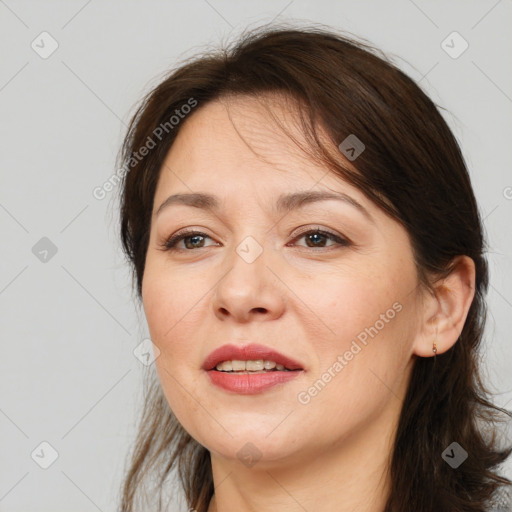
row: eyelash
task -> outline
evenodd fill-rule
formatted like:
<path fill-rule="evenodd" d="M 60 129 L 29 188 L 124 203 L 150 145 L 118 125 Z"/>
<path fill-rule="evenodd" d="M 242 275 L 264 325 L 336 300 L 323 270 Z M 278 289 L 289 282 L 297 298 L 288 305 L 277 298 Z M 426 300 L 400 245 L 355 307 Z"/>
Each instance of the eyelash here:
<path fill-rule="evenodd" d="M 183 239 L 199 235 L 203 237 L 212 238 L 202 232 L 190 230 L 169 237 L 161 246 L 161 250 L 166 251 L 176 251 L 191 252 L 206 248 L 207 247 L 202 247 L 194 249 L 179 249 L 175 246 Z M 339 244 L 339 246 L 347 247 L 353 244 L 348 240 L 328 231 L 322 230 L 317 228 L 303 232 L 297 235 L 294 241 L 307 235 L 314 234 L 322 235 Z M 320 247 L 317 249 L 323 249 L 330 250 L 333 246 L 329 247 Z M 301 246 L 307 249 L 317 250 L 313 247 L 307 247 Z"/>

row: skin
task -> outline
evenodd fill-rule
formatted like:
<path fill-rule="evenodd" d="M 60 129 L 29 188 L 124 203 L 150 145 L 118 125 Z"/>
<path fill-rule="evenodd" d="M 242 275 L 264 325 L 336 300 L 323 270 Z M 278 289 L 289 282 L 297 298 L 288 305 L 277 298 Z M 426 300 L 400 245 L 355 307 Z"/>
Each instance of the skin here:
<path fill-rule="evenodd" d="M 165 397 L 182 426 L 211 453 L 215 492 L 208 511 L 299 511 L 310 510 L 374 512 L 384 508 L 390 483 L 386 473 L 399 414 L 415 358 L 433 356 L 432 347 L 437 335 L 437 354 L 449 350 L 461 333 L 474 293 L 474 266 L 471 259 L 462 255 L 450 276 L 437 284 L 433 294 L 419 285 L 408 232 L 357 189 L 312 161 L 274 124 L 258 98 L 238 97 L 207 103 L 186 119 L 164 163 L 156 191 L 142 291 L 143 303 L 152 341 L 161 350 L 155 364 Z M 201 366 L 209 352 L 226 343 L 262 343 L 301 362 L 305 371 L 291 381 L 256 395 L 238 395 L 213 386 Z M 339 191 L 349 195 L 367 209 L 373 221 L 349 204 L 334 200 L 320 201 L 282 215 L 275 214 L 272 209 L 279 194 L 305 190 Z M 357 343 L 362 349 L 306 404 L 297 400 L 348 350 L 361 332 L 373 325 L 397 303 L 402 307 L 367 344 Z M 184 205 L 171 205 L 156 216 L 156 210 L 170 194 L 204 192 L 219 196 L 223 206 L 215 213 Z M 163 251 L 161 246 L 173 234 L 187 226 L 208 236 L 178 241 L 179 251 Z M 302 137 L 294 122 L 296 118 L 283 101 L 267 98 L 278 116 L 300 141 Z M 257 241 L 263 252 L 249 264 L 235 250 L 249 235 Z M 298 233 L 319 227 L 351 241 L 348 247 L 331 239 Z M 251 466 L 236 455 L 241 450 L 256 452 L 260 458 Z"/>

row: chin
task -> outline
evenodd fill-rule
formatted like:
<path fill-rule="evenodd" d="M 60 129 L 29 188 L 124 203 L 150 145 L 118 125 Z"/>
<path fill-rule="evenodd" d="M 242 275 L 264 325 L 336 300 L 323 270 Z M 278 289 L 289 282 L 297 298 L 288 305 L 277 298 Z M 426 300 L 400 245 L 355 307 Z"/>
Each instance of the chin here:
<path fill-rule="evenodd" d="M 243 465 L 249 468 L 257 466 L 257 469 L 269 469 L 276 466 L 276 464 L 281 466 L 288 461 L 291 463 L 295 457 L 301 451 L 301 447 L 295 445 L 291 445 L 289 439 L 277 439 L 270 442 L 268 438 L 265 439 L 265 435 L 260 435 L 260 438 L 249 437 L 217 440 L 211 440 L 204 446 L 214 455 L 223 459 L 238 460 Z"/>

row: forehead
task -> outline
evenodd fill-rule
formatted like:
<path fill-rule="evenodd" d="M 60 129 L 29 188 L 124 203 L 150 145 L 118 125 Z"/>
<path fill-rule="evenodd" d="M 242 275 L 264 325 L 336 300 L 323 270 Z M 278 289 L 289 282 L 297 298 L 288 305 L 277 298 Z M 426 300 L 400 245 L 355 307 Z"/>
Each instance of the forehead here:
<path fill-rule="evenodd" d="M 203 188 L 227 189 L 234 186 L 240 190 L 246 187 L 248 192 L 258 189 L 288 188 L 300 182 L 302 188 L 312 188 L 321 180 L 322 184 L 333 188 L 342 183 L 361 197 L 361 193 L 319 162 L 315 162 L 300 146 L 307 148 L 308 144 L 301 129 L 295 103 L 289 98 L 268 95 L 261 97 L 238 96 L 212 101 L 202 106 L 185 120 L 163 163 L 158 189 L 181 188 L 185 187 L 189 189 Z M 320 136 L 326 140 L 323 130 L 317 127 Z"/>
<path fill-rule="evenodd" d="M 176 153 L 183 145 L 194 161 L 199 158 L 217 161 L 236 163 L 240 159 L 253 163 L 257 160 L 275 165 L 282 163 L 283 159 L 296 161 L 309 159 L 282 129 L 280 125 L 301 144 L 305 144 L 304 136 L 297 126 L 297 115 L 289 101 L 284 99 L 282 103 L 271 97 L 257 97 L 238 96 L 218 100 L 208 103 L 195 112 L 185 122 L 171 150 L 171 154 Z"/>

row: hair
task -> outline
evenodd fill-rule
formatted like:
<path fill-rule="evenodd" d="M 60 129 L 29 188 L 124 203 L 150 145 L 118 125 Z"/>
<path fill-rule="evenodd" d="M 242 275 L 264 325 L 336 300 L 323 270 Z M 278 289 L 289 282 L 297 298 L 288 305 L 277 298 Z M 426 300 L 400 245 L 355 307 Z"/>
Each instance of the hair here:
<path fill-rule="evenodd" d="M 118 157 L 124 168 L 120 198 L 120 232 L 124 252 L 128 258 L 138 299 L 142 299 L 142 285 L 155 191 L 164 160 L 183 123 L 170 127 L 169 120 L 176 111 L 189 112 L 183 105 L 199 105 L 187 116 L 188 120 L 202 106 L 216 100 L 247 96 L 259 98 L 276 93 L 293 102 L 307 145 L 301 149 L 340 178 L 352 184 L 408 231 L 420 284 L 432 292 L 434 283 L 451 274 L 456 256 L 467 255 L 474 261 L 476 272 L 475 294 L 460 337 L 450 350 L 432 357 L 416 357 L 399 420 L 390 461 L 391 490 L 383 512 L 485 511 L 497 494 L 512 483 L 497 472 L 512 450 L 497 444 L 499 416 L 512 417 L 509 411 L 494 405 L 479 373 L 478 350 L 482 340 L 486 314 L 485 296 L 489 280 L 483 225 L 461 149 L 433 101 L 383 53 L 366 42 L 317 25 L 299 28 L 268 26 L 245 32 L 234 43 L 185 60 L 143 98 L 130 122 Z M 150 478 L 156 477 L 160 511 L 164 485 L 175 471 L 189 507 L 199 512 L 206 512 L 214 489 L 209 451 L 186 432 L 168 405 L 157 382 L 146 388 L 145 404 L 127 474 L 123 482 L 121 511 L 134 512 L 137 493 Z M 350 167 L 336 147 L 350 135 L 355 135 L 366 147 Z M 455 440 L 470 454 L 463 464 L 453 470 L 440 455 Z M 143 158 L 133 158 L 135 153 L 161 132 L 157 145 Z M 320 138 L 320 130 L 328 136 L 327 140 Z"/>

